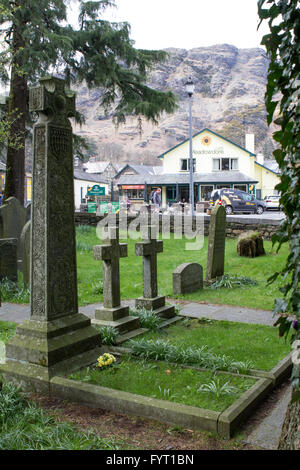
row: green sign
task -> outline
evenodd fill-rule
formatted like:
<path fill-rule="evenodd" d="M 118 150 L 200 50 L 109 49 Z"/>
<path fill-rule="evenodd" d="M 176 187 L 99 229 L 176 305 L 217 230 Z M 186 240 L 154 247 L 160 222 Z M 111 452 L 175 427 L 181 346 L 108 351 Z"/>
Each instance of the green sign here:
<path fill-rule="evenodd" d="M 100 202 L 100 213 L 102 213 L 103 214 L 108 212 L 108 202 Z"/>
<path fill-rule="evenodd" d="M 115 213 L 119 211 L 120 209 L 120 207 L 119 202 L 114 202 L 110 203 L 112 204 L 112 213 Z"/>
<path fill-rule="evenodd" d="M 96 213 L 96 209 L 97 205 L 95 202 L 88 202 L 88 213 Z"/>
<path fill-rule="evenodd" d="M 88 195 L 91 196 L 91 195 L 98 196 L 104 196 L 105 194 L 105 187 L 102 187 L 98 185 L 94 185 L 94 186 L 88 189 Z"/>

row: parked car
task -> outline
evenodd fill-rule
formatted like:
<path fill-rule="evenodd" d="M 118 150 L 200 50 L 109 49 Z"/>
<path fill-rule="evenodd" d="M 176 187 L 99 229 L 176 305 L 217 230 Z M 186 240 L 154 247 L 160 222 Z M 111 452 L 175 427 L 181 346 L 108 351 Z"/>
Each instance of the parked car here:
<path fill-rule="evenodd" d="M 245 192 L 240 190 L 234 189 L 225 188 L 212 191 L 210 201 L 211 205 L 222 204 L 225 208 L 227 216 L 233 213 L 243 212 L 248 213 L 262 214 L 266 209 L 266 204 L 262 201 L 255 199 L 254 195 Z"/>
<path fill-rule="evenodd" d="M 280 205 L 279 200 L 280 202 L 280 196 L 278 195 L 272 195 L 270 196 L 266 196 L 264 199 L 264 201 L 266 205 L 266 210 L 271 209 L 280 210 Z"/>

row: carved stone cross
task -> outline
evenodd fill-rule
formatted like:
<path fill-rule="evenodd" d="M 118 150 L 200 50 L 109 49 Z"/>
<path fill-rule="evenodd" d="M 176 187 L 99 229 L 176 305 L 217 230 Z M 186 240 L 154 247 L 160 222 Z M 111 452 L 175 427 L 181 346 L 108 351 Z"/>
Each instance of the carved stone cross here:
<path fill-rule="evenodd" d="M 119 229 L 116 227 L 108 227 L 108 237 L 103 241 L 103 245 L 94 246 L 94 259 L 103 261 L 103 286 L 104 308 L 114 308 L 119 307 L 121 302 L 120 297 L 120 271 L 119 262 L 120 258 L 127 257 L 127 244 L 123 243 L 119 244 Z"/>
<path fill-rule="evenodd" d="M 78 311 L 75 226 L 74 215 L 74 181 L 72 135 L 72 128 L 68 118 L 75 114 L 75 96 L 65 92 L 65 81 L 54 77 L 49 77 L 39 81 L 41 85 L 30 90 L 30 111 L 38 112 L 38 120 L 34 127 L 33 138 L 33 176 L 31 248 L 31 312 L 30 320 L 25 320 L 17 330 L 15 337 L 6 343 L 6 363 L 0 366 L 6 380 L 12 380 L 31 390 L 37 390 L 49 393 L 49 382 L 53 376 L 83 367 L 95 362 L 101 350 L 101 338 L 98 331 L 92 327 L 90 319 Z"/>
<path fill-rule="evenodd" d="M 149 226 L 146 229 L 146 233 L 143 237 L 143 241 L 135 244 L 136 256 L 143 256 L 143 297 L 148 299 L 157 297 L 158 293 L 157 284 L 157 253 L 163 252 L 163 241 L 157 239 L 153 236 L 154 228 L 155 227 Z"/>
<path fill-rule="evenodd" d="M 55 77 L 47 77 L 40 79 L 40 86 L 31 88 L 29 92 L 29 108 L 30 112 L 45 113 L 51 121 L 55 121 L 57 125 L 60 123 L 65 126 L 71 126 L 68 118 L 75 115 L 75 94 L 71 92 L 67 92 L 65 89 L 65 81 Z"/>

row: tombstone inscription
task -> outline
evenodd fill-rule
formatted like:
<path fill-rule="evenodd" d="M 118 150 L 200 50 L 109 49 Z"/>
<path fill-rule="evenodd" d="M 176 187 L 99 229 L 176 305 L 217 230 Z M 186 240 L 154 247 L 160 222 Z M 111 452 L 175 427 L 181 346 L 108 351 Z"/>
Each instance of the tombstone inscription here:
<path fill-rule="evenodd" d="M 211 213 L 210 220 L 209 230 L 208 249 L 207 262 L 206 277 L 205 282 L 208 284 L 218 277 L 223 276 L 224 272 L 225 247 L 226 225 L 226 215 L 225 208 L 220 205 L 214 207 Z"/>
<path fill-rule="evenodd" d="M 74 210 L 72 128 L 68 118 L 75 114 L 75 96 L 65 92 L 65 81 L 51 76 L 40 80 L 40 86 L 30 89 L 29 109 L 38 113 L 39 120 L 34 127 L 33 191 L 31 243 L 31 313 L 30 318 L 17 327 L 16 335 L 6 344 L 6 363 L 1 365 L 1 370 L 6 380 L 22 383 L 25 388 L 49 391 L 49 380 L 58 373 L 75 370 L 96 361 L 101 352 L 101 342 L 99 333 L 91 325 L 90 319 L 78 312 Z"/>

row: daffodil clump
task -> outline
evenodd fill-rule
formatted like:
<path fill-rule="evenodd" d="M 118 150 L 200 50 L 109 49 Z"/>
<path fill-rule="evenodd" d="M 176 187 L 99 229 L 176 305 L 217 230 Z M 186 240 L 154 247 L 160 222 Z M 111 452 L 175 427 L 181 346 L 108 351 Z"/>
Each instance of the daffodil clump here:
<path fill-rule="evenodd" d="M 97 367 L 103 368 L 104 367 L 112 365 L 115 361 L 116 363 L 116 359 L 112 354 L 106 353 L 103 354 L 103 355 L 98 358 L 98 362 Z"/>

